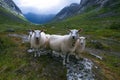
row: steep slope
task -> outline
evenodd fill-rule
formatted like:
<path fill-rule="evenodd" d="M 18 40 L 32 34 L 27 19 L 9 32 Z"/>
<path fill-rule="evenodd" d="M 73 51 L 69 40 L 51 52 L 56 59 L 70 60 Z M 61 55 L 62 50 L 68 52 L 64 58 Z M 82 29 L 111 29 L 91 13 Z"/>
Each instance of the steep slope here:
<path fill-rule="evenodd" d="M 9 23 L 14 22 L 22 22 L 27 21 L 24 17 L 21 11 L 15 4 L 12 0 L 0 0 L 0 23 L 4 23 L 9 22 Z"/>
<path fill-rule="evenodd" d="M 76 14 L 76 13 L 79 9 L 79 4 L 73 3 L 71 5 L 64 8 L 56 15 L 55 19 L 63 19 L 69 17 L 67 16 L 71 16 L 75 14 Z"/>
<path fill-rule="evenodd" d="M 22 16 L 22 12 L 21 11 L 12 0 L 0 0 L 0 6 L 8 10 L 13 13 L 18 14 Z"/>
<path fill-rule="evenodd" d="M 69 17 L 77 14 L 81 14 L 89 10 L 89 11 L 92 10 L 97 10 L 98 11 L 104 8 L 108 10 L 109 10 L 109 12 L 113 11 L 115 8 L 119 8 L 120 2 L 119 0 L 81 0 L 80 4 L 75 6 L 77 6 L 77 8 L 72 8 L 74 7 L 71 8 L 72 3 L 70 6 L 64 8 L 58 13 L 54 19 L 55 20 L 62 20 Z M 112 15 L 112 13 L 109 13 L 109 15 Z M 114 15 L 116 14 L 114 13 L 113 13 Z M 104 13 L 106 13 L 105 11 Z"/>

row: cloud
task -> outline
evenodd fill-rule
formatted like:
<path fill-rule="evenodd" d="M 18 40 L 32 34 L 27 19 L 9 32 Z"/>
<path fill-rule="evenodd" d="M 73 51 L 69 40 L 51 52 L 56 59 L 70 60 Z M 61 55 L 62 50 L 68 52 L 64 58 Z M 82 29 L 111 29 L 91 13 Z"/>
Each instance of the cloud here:
<path fill-rule="evenodd" d="M 70 5 L 72 3 L 78 3 L 81 1 L 79 0 L 13 0 L 22 11 L 25 15 L 25 13 L 33 12 L 31 13 L 42 14 L 54 14 L 58 13 L 61 9 L 68 5 Z"/>

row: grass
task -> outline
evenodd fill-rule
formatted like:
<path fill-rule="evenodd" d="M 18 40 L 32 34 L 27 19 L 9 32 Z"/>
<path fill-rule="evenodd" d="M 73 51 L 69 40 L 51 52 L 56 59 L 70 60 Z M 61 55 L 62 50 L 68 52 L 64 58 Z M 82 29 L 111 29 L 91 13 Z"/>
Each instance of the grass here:
<path fill-rule="evenodd" d="M 35 58 L 31 55 L 33 54 L 29 54 L 26 52 L 28 48 L 27 49 L 28 44 L 23 44 L 21 43 L 21 39 L 13 37 L 12 38 L 7 36 L 7 34 L 0 34 L 0 42 L 2 43 L 0 47 L 0 51 L 1 49 L 2 51 L 0 54 L 0 80 L 11 80 L 15 79 L 20 80 L 27 80 L 32 79 L 39 80 L 37 79 L 44 80 L 66 80 L 66 69 L 63 67 L 61 62 L 57 62 L 52 58 L 48 56 L 42 56 L 39 58 Z"/>

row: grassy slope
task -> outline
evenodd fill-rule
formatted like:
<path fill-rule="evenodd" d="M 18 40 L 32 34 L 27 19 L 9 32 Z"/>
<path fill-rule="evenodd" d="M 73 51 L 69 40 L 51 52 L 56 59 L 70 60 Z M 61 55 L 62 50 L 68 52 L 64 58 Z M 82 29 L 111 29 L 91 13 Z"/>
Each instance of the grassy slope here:
<path fill-rule="evenodd" d="M 46 33 L 49 33 L 54 34 L 52 33 L 59 34 L 66 34 L 68 29 L 70 29 L 77 28 L 75 29 L 83 28 L 83 30 L 80 34 L 85 36 L 88 37 L 87 42 L 87 47 L 94 48 L 98 48 L 97 46 L 92 44 L 90 41 L 93 40 L 97 40 L 101 42 L 103 47 L 99 49 L 102 50 L 111 51 L 120 52 L 120 47 L 119 43 L 120 39 L 120 27 L 118 27 L 120 22 L 120 15 L 110 17 L 106 17 L 100 18 L 96 17 L 97 15 L 105 13 L 108 9 L 103 9 L 99 11 L 93 10 L 87 10 L 86 13 L 73 17 L 58 23 L 54 23 L 43 25 L 33 25 L 22 22 L 17 21 L 6 16 L 4 16 L 0 14 L 0 52 L 0 79 L 2 80 L 6 79 L 7 80 L 11 80 L 15 79 L 19 80 L 23 79 L 24 80 L 34 79 L 39 80 L 37 79 L 44 80 L 66 80 L 66 71 L 65 69 L 60 62 L 55 62 L 57 61 L 52 58 L 47 56 L 40 56 L 42 57 L 36 59 L 34 58 L 29 54 L 27 54 L 26 50 L 29 48 L 28 43 L 23 44 L 22 42 L 21 44 L 21 39 L 12 37 L 13 38 L 6 36 L 9 34 L 5 32 L 2 32 L 6 30 L 6 29 L 13 28 L 16 32 L 21 34 L 23 33 L 27 34 L 26 30 L 31 28 L 34 29 L 43 29 L 47 30 Z M 120 78 L 119 75 L 120 77 L 120 58 L 115 55 L 107 53 L 102 53 L 102 56 L 104 56 L 104 60 L 103 61 L 99 60 L 92 56 L 87 53 L 83 53 L 83 56 L 91 59 L 103 69 L 100 72 L 106 77 L 100 79 L 107 80 L 112 80 L 110 79 L 116 80 Z M 120 12 L 120 9 L 118 9 L 119 7 L 115 9 L 117 10 L 114 9 L 115 12 Z M 115 27 L 117 28 L 113 29 L 115 25 Z M 41 27 L 41 26 L 45 26 L 46 27 Z"/>
<path fill-rule="evenodd" d="M 28 25 L 30 26 L 32 26 L 29 22 L 25 20 L 22 16 L 16 15 L 5 9 L 1 7 L 0 8 L 0 32 L 4 31 L 8 29 L 22 30 L 23 30 L 30 27 L 24 27 Z M 31 25 L 29 25 L 29 24 L 30 24 Z"/>

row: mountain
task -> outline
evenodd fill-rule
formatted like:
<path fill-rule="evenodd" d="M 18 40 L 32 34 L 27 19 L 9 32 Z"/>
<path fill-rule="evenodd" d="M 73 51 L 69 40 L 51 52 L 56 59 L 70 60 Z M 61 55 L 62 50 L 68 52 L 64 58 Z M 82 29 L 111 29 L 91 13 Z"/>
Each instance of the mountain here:
<path fill-rule="evenodd" d="M 113 15 L 114 14 L 114 15 L 116 14 L 111 11 L 113 10 L 112 9 L 116 7 L 117 9 L 119 7 L 120 3 L 120 1 L 118 0 L 81 0 L 80 4 L 76 4 L 74 3 L 69 6 L 68 6 L 64 8 L 55 16 L 54 20 L 62 20 L 69 17 L 77 14 L 81 14 L 87 11 L 92 9 L 93 10 L 98 10 L 98 11 L 104 8 L 109 9 L 109 12 L 111 12 L 111 13 L 107 13 Z"/>
<path fill-rule="evenodd" d="M 79 4 L 73 3 L 71 5 L 64 8 L 57 14 L 55 18 L 62 19 L 67 18 L 65 17 L 72 16 L 73 14 L 77 14 L 76 13 L 79 9 Z"/>
<path fill-rule="evenodd" d="M 30 22 L 38 24 L 42 24 L 47 23 L 51 21 L 55 15 L 54 14 L 50 14 L 46 15 L 42 14 L 28 13 L 23 15 L 30 21 Z"/>
<path fill-rule="evenodd" d="M 23 15 L 21 11 L 17 6 L 12 0 L 0 0 L 0 23 L 7 23 L 8 22 L 9 23 L 18 22 L 18 23 L 27 21 Z"/>

